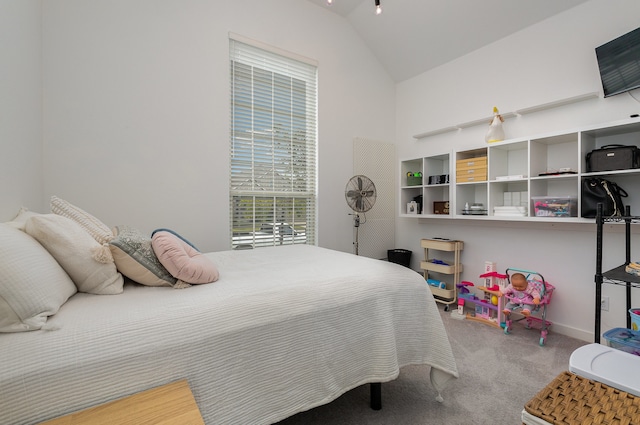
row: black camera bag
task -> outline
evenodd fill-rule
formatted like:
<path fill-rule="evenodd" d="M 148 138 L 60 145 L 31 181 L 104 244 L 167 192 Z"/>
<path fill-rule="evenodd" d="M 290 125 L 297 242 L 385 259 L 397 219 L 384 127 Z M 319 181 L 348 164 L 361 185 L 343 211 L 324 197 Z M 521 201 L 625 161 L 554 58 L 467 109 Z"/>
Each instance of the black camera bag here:
<path fill-rule="evenodd" d="M 586 155 L 586 160 L 587 172 L 593 172 L 617 170 L 640 168 L 640 150 L 637 146 L 629 145 L 611 144 L 598 149 L 594 149 Z"/>

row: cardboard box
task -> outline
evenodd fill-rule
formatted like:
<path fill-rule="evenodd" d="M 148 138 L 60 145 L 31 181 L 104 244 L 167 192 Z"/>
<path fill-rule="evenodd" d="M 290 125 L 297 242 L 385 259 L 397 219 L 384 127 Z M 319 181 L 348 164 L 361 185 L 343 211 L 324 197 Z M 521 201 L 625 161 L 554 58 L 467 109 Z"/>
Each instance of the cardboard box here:
<path fill-rule="evenodd" d="M 443 214 L 448 215 L 449 213 L 449 205 L 450 205 L 449 201 L 435 201 L 433 207 L 433 213 L 436 214 Z"/>

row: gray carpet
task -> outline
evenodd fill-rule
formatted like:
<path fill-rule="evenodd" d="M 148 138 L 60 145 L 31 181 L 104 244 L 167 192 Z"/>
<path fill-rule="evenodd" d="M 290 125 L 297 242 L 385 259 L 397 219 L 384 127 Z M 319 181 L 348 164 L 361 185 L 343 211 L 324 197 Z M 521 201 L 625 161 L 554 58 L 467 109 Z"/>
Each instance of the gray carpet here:
<path fill-rule="evenodd" d="M 457 362 L 460 378 L 450 383 L 443 393 L 444 403 L 435 402 L 436 393 L 429 382 L 429 366 L 409 366 L 402 368 L 398 379 L 382 385 L 382 410 L 374 411 L 369 408 L 369 385 L 363 386 L 350 391 L 331 403 L 299 414 L 278 423 L 278 425 L 403 425 L 441 424 L 454 425 L 508 425 L 521 424 L 521 414 L 524 404 L 561 372 L 568 369 L 570 354 L 577 348 L 588 343 L 554 333 L 552 326 L 544 347 L 539 346 L 540 330 L 526 328 L 517 322 L 510 336 L 503 334 L 501 330 L 481 323 L 464 320 L 455 320 L 440 306 L 441 315 Z"/>

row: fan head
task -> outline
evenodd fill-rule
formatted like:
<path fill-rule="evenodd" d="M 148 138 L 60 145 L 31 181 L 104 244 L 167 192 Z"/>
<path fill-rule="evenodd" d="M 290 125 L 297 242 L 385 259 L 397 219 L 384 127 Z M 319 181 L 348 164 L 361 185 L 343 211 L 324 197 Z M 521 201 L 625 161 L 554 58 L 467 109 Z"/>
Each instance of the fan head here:
<path fill-rule="evenodd" d="M 366 212 L 372 208 L 376 200 L 376 189 L 374 183 L 367 177 L 363 175 L 356 175 L 349 180 L 345 189 L 345 198 L 349 206 L 357 213 Z"/>

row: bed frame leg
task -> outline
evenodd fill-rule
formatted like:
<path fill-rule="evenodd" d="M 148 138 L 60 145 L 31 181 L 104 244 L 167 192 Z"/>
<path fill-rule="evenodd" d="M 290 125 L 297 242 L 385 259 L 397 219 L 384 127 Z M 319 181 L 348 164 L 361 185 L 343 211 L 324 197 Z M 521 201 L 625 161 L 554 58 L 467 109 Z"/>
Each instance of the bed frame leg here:
<path fill-rule="evenodd" d="M 371 409 L 375 410 L 379 410 L 382 408 L 381 393 L 381 383 L 380 382 L 376 383 L 370 383 L 370 405 Z"/>

